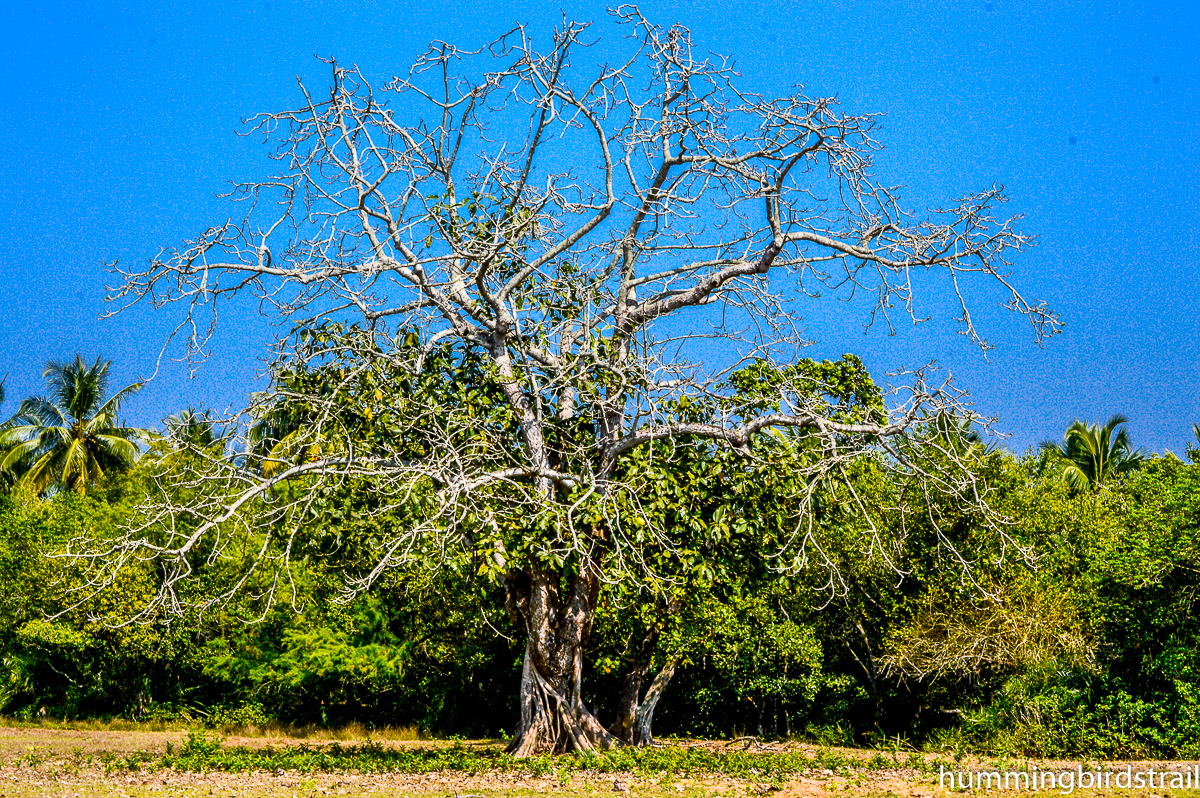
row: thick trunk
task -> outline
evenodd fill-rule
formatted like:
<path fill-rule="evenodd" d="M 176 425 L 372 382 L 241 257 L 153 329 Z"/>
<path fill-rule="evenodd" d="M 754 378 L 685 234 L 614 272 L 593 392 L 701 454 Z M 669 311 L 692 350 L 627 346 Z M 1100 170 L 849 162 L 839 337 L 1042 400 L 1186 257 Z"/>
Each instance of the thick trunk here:
<path fill-rule="evenodd" d="M 582 648 L 590 630 L 599 583 L 593 568 L 585 564 L 580 573 L 572 577 L 568 594 L 560 597 L 559 580 L 540 568 L 510 574 L 508 580 L 509 610 L 526 631 L 527 637 L 520 697 L 521 718 L 508 752 L 518 757 L 570 751 L 588 751 L 612 747 L 619 743 L 599 723 L 583 703 L 581 695 Z"/>
<path fill-rule="evenodd" d="M 654 742 L 651 729 L 656 706 L 673 676 L 678 663 L 677 659 L 670 659 L 656 676 L 636 712 L 634 728 L 633 745 L 644 746 L 650 745 Z"/>

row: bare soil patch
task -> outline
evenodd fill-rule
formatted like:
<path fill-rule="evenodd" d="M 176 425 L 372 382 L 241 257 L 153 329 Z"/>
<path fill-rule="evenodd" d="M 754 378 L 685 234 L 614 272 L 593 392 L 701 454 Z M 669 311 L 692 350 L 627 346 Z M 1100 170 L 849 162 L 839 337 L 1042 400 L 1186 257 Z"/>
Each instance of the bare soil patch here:
<path fill-rule="evenodd" d="M 74 773 L 52 773 L 43 768 L 0 767 L 0 797 L 24 798 L 28 796 L 150 798 L 245 796 L 255 798 L 315 798 L 327 796 L 416 796 L 510 798 L 546 795 L 564 798 L 639 796 L 650 798 L 697 798 L 701 796 L 811 798 L 848 794 L 894 798 L 931 798 L 938 792 L 931 783 L 916 783 L 882 773 L 855 780 L 820 776 L 798 778 L 776 786 L 728 778 L 648 778 L 625 774 L 574 774 L 568 778 L 497 773 L 478 775 L 443 773 L 419 775 L 389 775 L 264 773 L 245 774 L 203 773 L 106 774 L 94 767 Z"/>

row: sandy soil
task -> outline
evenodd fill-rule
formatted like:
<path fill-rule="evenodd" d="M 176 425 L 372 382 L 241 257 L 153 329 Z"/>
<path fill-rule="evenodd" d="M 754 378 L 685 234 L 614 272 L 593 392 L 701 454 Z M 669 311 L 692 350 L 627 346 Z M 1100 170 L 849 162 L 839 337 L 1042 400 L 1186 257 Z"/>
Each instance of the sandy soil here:
<path fill-rule="evenodd" d="M 884 798 L 930 798 L 937 792 L 932 783 L 912 782 L 882 774 L 855 780 L 833 777 L 798 778 L 781 785 L 770 785 L 725 778 L 698 779 L 640 778 L 629 775 L 575 775 L 569 779 L 498 774 L 471 776 L 461 774 L 387 775 L 264 773 L 237 775 L 218 773 L 172 773 L 104 775 L 100 770 L 87 769 L 68 774 L 7 766 L 0 769 L 0 797 L 11 798 L 30 796 L 118 796 L 122 798 L 184 796 L 252 796 L 259 798 L 294 796 L 452 796 L 562 796 L 643 796 L 659 798 L 698 798 L 702 796 L 771 796 L 814 798 L 847 793 Z"/>

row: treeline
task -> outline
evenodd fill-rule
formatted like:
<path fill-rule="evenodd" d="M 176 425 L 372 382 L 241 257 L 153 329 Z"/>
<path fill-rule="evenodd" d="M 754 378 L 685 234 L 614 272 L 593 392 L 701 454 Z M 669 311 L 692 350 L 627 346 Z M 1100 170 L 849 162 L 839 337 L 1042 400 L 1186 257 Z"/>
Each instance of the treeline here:
<path fill-rule="evenodd" d="M 1186 460 L 1134 451 L 1118 416 L 1105 425 L 1074 424 L 1061 442 L 1020 456 L 986 445 L 968 423 L 938 424 L 945 451 L 972 451 L 1000 527 L 942 495 L 897 482 L 865 456 L 845 474 L 852 491 L 823 487 L 807 510 L 820 534 L 807 567 L 781 572 L 761 544 L 767 525 L 803 532 L 787 485 L 803 478 L 789 461 L 677 444 L 629 465 L 631 479 L 642 479 L 642 510 L 670 527 L 697 530 L 692 549 L 671 566 L 682 576 L 671 584 L 605 583 L 588 643 L 584 700 L 604 723 L 620 723 L 627 683 L 665 677 L 653 720 L 656 735 L 811 737 L 828 742 L 876 742 L 902 735 L 915 744 L 1044 756 L 1199 756 L 1200 740 L 1200 450 L 1189 449 Z M 221 724 L 256 723 L 415 725 L 436 734 L 502 735 L 513 731 L 524 644 L 505 607 L 505 586 L 479 552 L 429 554 L 437 568 L 388 572 L 367 592 L 348 597 L 343 588 L 403 511 L 374 507 L 352 481 L 317 497 L 319 522 L 293 532 L 288 566 L 229 591 L 262 540 L 247 531 L 233 548 L 195 552 L 195 574 L 182 586 L 178 611 L 139 614 L 161 587 L 162 565 L 149 560 L 132 564 L 117 583 L 96 591 L 102 561 L 63 556 L 86 542 L 120 541 L 148 495 L 168 485 L 185 511 L 205 461 L 231 457 L 226 434 L 198 413 L 177 414 L 158 432 L 123 427 L 109 392 L 106 363 L 77 361 L 48 368 L 49 394 L 23 401 L 3 430 L 5 489 L 0 506 L 0 712 L 17 717 L 183 719 Z M 264 448 L 285 446 L 298 415 L 262 417 L 249 440 Z"/>

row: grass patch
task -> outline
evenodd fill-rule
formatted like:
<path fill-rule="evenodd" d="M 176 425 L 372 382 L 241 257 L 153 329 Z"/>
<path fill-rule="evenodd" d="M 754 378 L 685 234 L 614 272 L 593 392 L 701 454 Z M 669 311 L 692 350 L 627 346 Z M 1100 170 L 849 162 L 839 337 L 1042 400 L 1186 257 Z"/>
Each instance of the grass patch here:
<path fill-rule="evenodd" d="M 433 739 L 432 735 L 426 734 L 416 727 L 369 727 L 356 721 L 341 727 L 305 726 L 297 726 L 276 721 L 272 721 L 264 724 L 232 724 L 218 726 L 221 735 L 271 739 L 301 739 L 331 741 L 371 740 L 394 741 L 416 741 Z"/>
<path fill-rule="evenodd" d="M 107 771 L 169 769 L 186 772 L 261 772 L 398 774 L 457 773 L 472 775 L 501 772 L 539 776 L 568 776 L 576 772 L 607 774 L 631 773 L 649 777 L 683 777 L 717 775 L 760 781 L 776 781 L 816 770 L 844 776 L 856 771 L 907 768 L 926 773 L 936 772 L 937 762 L 929 763 L 919 755 L 900 756 L 881 752 L 868 758 L 833 749 L 818 749 L 813 752 L 787 751 L 714 750 L 695 746 L 668 746 L 638 749 L 626 748 L 586 755 L 576 754 L 514 759 L 494 743 L 467 744 L 433 747 L 390 747 L 374 741 L 353 745 L 331 744 L 315 746 L 305 744 L 256 748 L 223 746 L 220 736 L 192 729 L 180 748 L 169 744 L 165 753 L 138 752 L 122 757 L 101 755 L 99 762 Z"/>
<path fill-rule="evenodd" d="M 336 741 L 362 740 L 409 741 L 430 740 L 432 736 L 413 726 L 393 727 L 376 727 L 354 722 L 338 727 L 327 727 L 315 725 L 297 725 L 271 720 L 263 723 L 224 723 L 212 727 L 223 735 L 267 739 L 302 739 Z M 134 721 L 122 718 L 69 720 L 48 718 L 32 720 L 0 715 L 0 727 L 23 729 L 45 729 L 69 731 L 133 732 L 183 732 L 196 726 L 196 721 L 185 718 L 144 721 Z"/>

